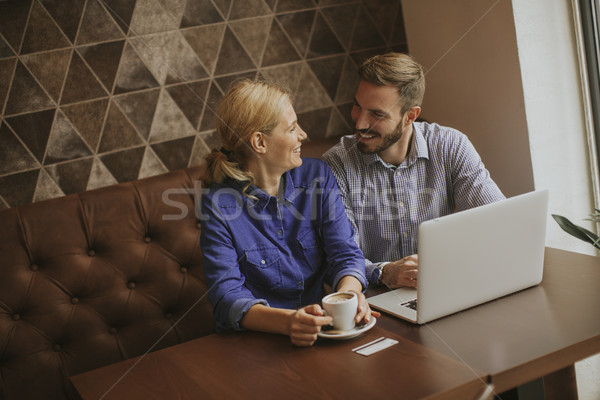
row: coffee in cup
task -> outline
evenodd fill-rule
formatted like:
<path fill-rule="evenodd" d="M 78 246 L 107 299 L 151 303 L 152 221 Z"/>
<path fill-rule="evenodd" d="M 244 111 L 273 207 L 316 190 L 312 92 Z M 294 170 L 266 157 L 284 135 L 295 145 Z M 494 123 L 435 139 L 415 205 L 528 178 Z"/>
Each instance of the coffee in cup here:
<path fill-rule="evenodd" d="M 325 296 L 322 301 L 322 302 L 325 313 L 333 318 L 333 324 L 335 330 L 346 331 L 353 329 L 355 326 L 355 318 L 357 313 L 358 303 L 358 298 L 355 292 L 338 292 Z"/>

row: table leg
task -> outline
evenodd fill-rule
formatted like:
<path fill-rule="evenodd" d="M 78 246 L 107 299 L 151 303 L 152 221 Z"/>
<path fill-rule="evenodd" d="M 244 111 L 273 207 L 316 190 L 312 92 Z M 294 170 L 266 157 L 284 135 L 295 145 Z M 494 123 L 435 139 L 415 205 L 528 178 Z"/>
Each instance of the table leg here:
<path fill-rule="evenodd" d="M 544 382 L 544 390 L 547 400 L 577 400 L 578 396 L 576 379 L 575 364 L 547 375 L 543 378 Z"/>

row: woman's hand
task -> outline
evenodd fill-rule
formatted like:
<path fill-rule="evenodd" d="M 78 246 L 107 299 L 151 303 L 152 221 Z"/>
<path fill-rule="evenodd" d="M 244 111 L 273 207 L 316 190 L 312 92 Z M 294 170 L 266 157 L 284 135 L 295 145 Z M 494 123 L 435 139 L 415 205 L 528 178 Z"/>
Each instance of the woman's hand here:
<path fill-rule="evenodd" d="M 299 346 L 312 346 L 317 339 L 317 335 L 321 330 L 321 326 L 330 324 L 333 319 L 329 316 L 324 316 L 323 310 L 318 304 L 314 304 L 302 308 L 289 315 L 289 334 L 293 344 Z"/>
<path fill-rule="evenodd" d="M 353 292 L 357 294 L 358 302 L 357 315 L 356 313 L 355 322 L 358 326 L 363 320 L 365 324 L 371 321 L 371 317 L 380 317 L 381 314 L 377 311 L 371 310 L 365 296 L 362 292 L 358 292 L 353 290 L 347 290 Z"/>

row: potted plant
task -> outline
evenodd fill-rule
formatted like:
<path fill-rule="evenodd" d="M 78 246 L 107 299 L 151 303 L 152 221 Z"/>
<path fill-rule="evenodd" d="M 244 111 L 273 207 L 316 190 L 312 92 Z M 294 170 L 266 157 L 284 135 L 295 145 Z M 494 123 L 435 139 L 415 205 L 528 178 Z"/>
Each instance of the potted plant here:
<path fill-rule="evenodd" d="M 558 215 L 552 214 L 552 216 L 562 229 L 566 232 L 579 239 L 587 242 L 592 244 L 596 248 L 600 249 L 600 240 L 599 236 L 592 232 L 580 226 L 574 224 L 566 218 L 562 216 Z M 589 215 L 591 218 L 586 219 L 600 224 L 600 210 L 595 208 L 595 212 Z"/>

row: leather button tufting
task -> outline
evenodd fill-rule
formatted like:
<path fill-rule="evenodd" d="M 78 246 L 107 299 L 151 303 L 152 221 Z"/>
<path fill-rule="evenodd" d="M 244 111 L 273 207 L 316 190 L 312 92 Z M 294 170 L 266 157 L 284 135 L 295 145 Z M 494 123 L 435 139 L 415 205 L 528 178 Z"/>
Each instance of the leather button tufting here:
<path fill-rule="evenodd" d="M 181 267 L 180 270 L 181 273 L 187 273 L 187 268 L 185 267 Z"/>
<path fill-rule="evenodd" d="M 112 327 L 111 329 L 110 327 L 109 333 L 113 335 L 114 335 L 119 331 L 116 328 Z"/>
<path fill-rule="evenodd" d="M 89 250 L 88 253 L 88 254 L 90 257 L 94 257 L 96 254 L 97 253 L 93 250 Z"/>
<path fill-rule="evenodd" d="M 201 229 L 202 224 L 199 222 L 197 222 L 196 227 L 197 229 Z"/>
<path fill-rule="evenodd" d="M 144 241 L 145 243 L 149 243 L 151 242 L 151 238 L 147 236 L 145 238 L 144 236 Z"/>
<path fill-rule="evenodd" d="M 38 266 L 36 264 L 32 264 L 31 263 L 30 268 L 32 271 L 36 271 L 38 270 Z"/>
<path fill-rule="evenodd" d="M 77 304 L 79 303 L 79 299 L 77 297 L 73 297 L 71 300 L 72 305 L 73 304 Z"/>
<path fill-rule="evenodd" d="M 135 282 L 129 282 L 127 285 L 128 288 L 130 289 L 134 289 L 136 285 Z"/>
<path fill-rule="evenodd" d="M 165 318 L 170 319 L 174 316 L 170 313 L 166 313 L 165 316 Z"/>
<path fill-rule="evenodd" d="M 20 320 L 21 316 L 20 318 L 20 314 L 16 313 L 12 315 L 12 319 L 15 321 L 16 321 Z"/>
<path fill-rule="evenodd" d="M 53 347 L 54 351 L 58 351 L 57 352 L 61 350 L 61 345 L 57 344 L 56 343 Z"/>

